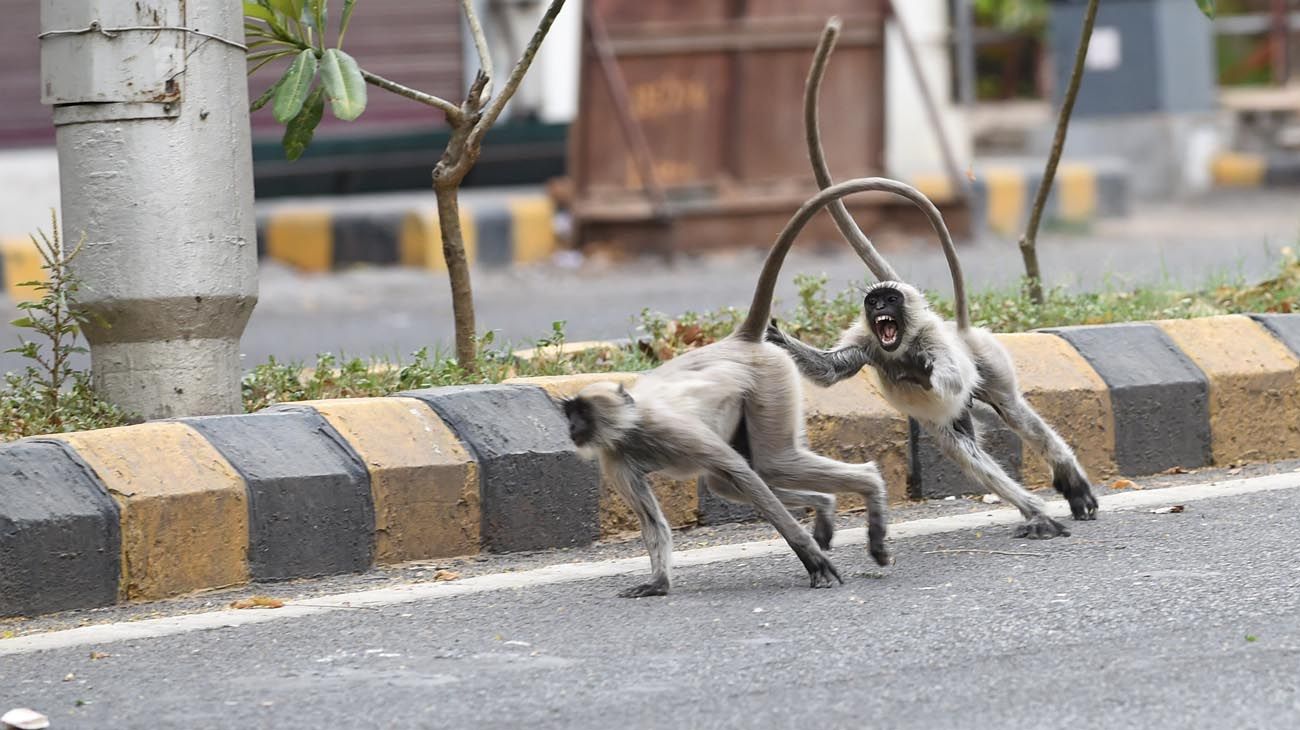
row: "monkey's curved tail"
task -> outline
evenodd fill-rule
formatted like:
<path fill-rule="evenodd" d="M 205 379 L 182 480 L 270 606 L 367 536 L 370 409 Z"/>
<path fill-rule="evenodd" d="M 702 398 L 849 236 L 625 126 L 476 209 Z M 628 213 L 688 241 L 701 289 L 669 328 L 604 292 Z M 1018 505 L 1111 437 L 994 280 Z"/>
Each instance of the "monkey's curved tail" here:
<path fill-rule="evenodd" d="M 826 187 L 805 202 L 783 228 L 766 258 L 747 316 L 733 336 L 752 342 L 762 342 L 770 318 L 775 286 L 785 259 L 794 241 L 807 223 L 818 211 L 848 195 L 863 192 L 886 192 L 896 194 L 908 199 L 925 211 L 944 238 L 948 235 L 942 219 L 928 198 L 906 184 L 887 178 L 871 177 L 852 179 Z M 964 316 L 964 307 L 958 309 L 959 317 Z"/>
<path fill-rule="evenodd" d="M 818 186 L 823 191 L 833 184 L 825 157 L 820 135 L 818 105 L 820 88 L 829 58 L 841 30 L 841 20 L 833 16 L 828 21 L 821 35 L 806 82 L 804 98 L 804 118 L 806 141 L 810 160 Z M 908 199 L 924 212 L 940 239 L 950 270 L 953 283 L 957 326 L 963 331 L 969 327 L 969 316 L 962 271 L 953 242 L 940 213 L 926 196 L 913 188 L 902 183 L 896 183 L 897 188 L 888 190 Z M 830 205 L 830 212 L 842 235 L 879 281 L 902 281 L 895 270 L 881 255 L 853 219 L 842 201 L 836 198 Z"/>

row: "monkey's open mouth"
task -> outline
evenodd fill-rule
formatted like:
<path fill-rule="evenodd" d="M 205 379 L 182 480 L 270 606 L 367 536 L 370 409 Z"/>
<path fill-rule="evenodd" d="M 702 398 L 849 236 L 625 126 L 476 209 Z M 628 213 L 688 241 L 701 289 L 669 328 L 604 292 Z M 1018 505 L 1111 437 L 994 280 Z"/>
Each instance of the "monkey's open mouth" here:
<path fill-rule="evenodd" d="M 889 347 L 897 343 L 898 339 L 898 328 L 897 323 L 892 317 L 885 315 L 881 315 L 875 319 L 875 326 L 882 345 Z"/>

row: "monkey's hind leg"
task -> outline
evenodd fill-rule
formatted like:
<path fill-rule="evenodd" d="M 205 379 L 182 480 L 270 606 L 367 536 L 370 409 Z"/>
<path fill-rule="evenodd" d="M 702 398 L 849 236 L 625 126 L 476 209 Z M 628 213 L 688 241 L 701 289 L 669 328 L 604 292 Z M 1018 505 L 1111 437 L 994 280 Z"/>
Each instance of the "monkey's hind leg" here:
<path fill-rule="evenodd" d="M 1009 394 L 1000 393 L 988 401 L 1013 431 L 1028 445 L 1047 460 L 1051 468 L 1054 488 L 1065 497 L 1070 506 L 1074 520 L 1095 520 L 1098 507 L 1098 503 L 1093 493 L 1090 482 L 1072 450 L 1054 429 L 1040 417 L 1020 394 L 1014 392 Z"/>
<path fill-rule="evenodd" d="M 822 550 L 830 549 L 835 526 L 834 519 L 836 507 L 835 495 L 781 488 L 769 482 L 772 493 L 787 507 L 796 509 L 801 508 L 813 509 L 814 519 L 812 536 Z M 716 495 L 729 501 L 749 505 L 748 500 L 727 481 L 713 477 L 707 476 L 702 479 L 706 487 Z"/>
<path fill-rule="evenodd" d="M 607 464 L 605 469 L 607 478 L 613 487 L 635 513 L 641 525 L 642 536 L 651 561 L 652 575 L 650 582 L 634 586 L 619 593 L 619 597 L 634 598 L 666 595 L 670 588 L 671 574 L 672 533 L 644 474 L 623 463 Z"/>
<path fill-rule="evenodd" d="M 858 494 L 863 498 L 867 508 L 868 550 L 875 562 L 882 566 L 892 563 L 892 557 L 885 542 L 887 535 L 887 493 L 885 484 L 875 463 L 856 464 L 844 463 L 822 456 L 800 447 L 794 447 L 784 453 L 763 459 L 758 467 L 761 476 L 776 488 L 825 492 L 840 489 Z"/>
<path fill-rule="evenodd" d="M 924 424 L 942 453 L 957 464 L 964 472 L 981 486 L 992 491 L 1017 508 L 1026 519 L 1013 533 L 1016 538 L 1047 539 L 1059 536 L 1069 536 L 1070 532 L 1059 522 L 1051 518 L 1045 513 L 1043 500 L 1030 493 L 1008 475 L 994 459 L 980 447 L 970 426 L 968 413 L 955 424 Z M 965 426 L 958 427 L 965 420 Z"/>

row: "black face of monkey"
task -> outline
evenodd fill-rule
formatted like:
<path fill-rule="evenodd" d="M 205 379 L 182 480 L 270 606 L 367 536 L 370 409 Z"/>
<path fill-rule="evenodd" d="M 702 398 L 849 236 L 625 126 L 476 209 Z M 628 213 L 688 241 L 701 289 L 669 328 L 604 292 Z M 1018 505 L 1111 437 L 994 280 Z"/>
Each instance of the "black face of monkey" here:
<path fill-rule="evenodd" d="M 591 403 L 579 398 L 570 398 L 563 401 L 563 408 L 569 424 L 569 436 L 576 446 L 583 446 L 590 442 L 594 436 L 596 426 L 592 411 Z"/>
<path fill-rule="evenodd" d="M 892 352 L 900 345 L 905 324 L 905 296 L 896 289 L 889 287 L 880 287 L 871 290 L 864 299 L 864 313 L 871 331 L 876 337 L 885 351 Z"/>

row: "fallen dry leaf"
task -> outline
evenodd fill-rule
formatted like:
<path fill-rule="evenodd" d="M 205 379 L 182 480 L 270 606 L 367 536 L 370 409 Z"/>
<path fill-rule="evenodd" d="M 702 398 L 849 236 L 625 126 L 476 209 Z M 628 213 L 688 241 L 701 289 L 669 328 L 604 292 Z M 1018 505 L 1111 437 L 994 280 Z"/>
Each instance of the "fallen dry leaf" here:
<path fill-rule="evenodd" d="M 1184 512 L 1185 508 L 1183 505 L 1174 505 L 1172 506 L 1164 507 L 1151 510 L 1151 513 L 1156 514 L 1165 514 L 1180 513 Z"/>
<path fill-rule="evenodd" d="M 72 682 L 75 678 L 75 674 L 70 672 L 63 678 L 62 682 Z"/>
<path fill-rule="evenodd" d="M 1179 474 L 1185 474 L 1190 472 L 1186 468 L 1179 466 L 1175 466 L 1167 469 L 1160 473 L 1168 475 Z"/>
<path fill-rule="evenodd" d="M 91 651 L 88 657 L 92 660 L 99 660 L 111 657 L 111 655 L 107 653 L 95 651 Z"/>
<path fill-rule="evenodd" d="M 1111 487 L 1114 489 L 1140 489 L 1140 487 L 1134 482 L 1128 479 L 1118 479 L 1112 483 Z"/>
<path fill-rule="evenodd" d="M 230 605 L 231 608 L 238 609 L 274 609 L 283 607 L 285 604 L 282 600 L 266 596 L 256 595 L 251 597 L 234 601 Z"/>
<path fill-rule="evenodd" d="M 14 631 L 10 630 L 5 631 L 0 633 L 0 639 L 8 639 L 12 638 L 16 635 Z M 1296 470 L 1300 472 L 1300 469 Z"/>
<path fill-rule="evenodd" d="M 433 577 L 435 581 L 450 581 L 458 579 L 461 577 L 459 573 L 451 570 L 439 569 L 441 570 L 436 571 Z"/>

